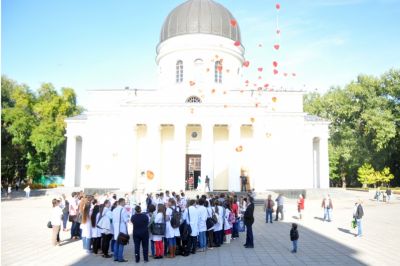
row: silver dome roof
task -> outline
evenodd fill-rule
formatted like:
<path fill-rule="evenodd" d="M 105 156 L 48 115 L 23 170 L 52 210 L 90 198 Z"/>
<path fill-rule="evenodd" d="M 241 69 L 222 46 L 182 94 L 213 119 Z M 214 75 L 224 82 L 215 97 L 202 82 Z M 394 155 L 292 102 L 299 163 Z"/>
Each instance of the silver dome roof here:
<path fill-rule="evenodd" d="M 231 20 L 235 20 L 233 16 L 224 6 L 211 0 L 188 0 L 180 5 L 170 12 L 163 25 L 160 36 L 160 43 L 170 38 L 181 35 L 201 33 L 206 34 L 211 34 L 228 38 L 237 41 L 241 41 L 239 25 L 234 28 L 231 24 Z"/>

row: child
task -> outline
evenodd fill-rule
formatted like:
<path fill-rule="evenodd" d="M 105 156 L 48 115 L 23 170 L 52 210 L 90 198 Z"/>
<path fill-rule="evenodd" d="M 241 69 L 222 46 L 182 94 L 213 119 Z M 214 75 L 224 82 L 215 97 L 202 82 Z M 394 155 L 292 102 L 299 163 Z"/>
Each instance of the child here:
<path fill-rule="evenodd" d="M 290 252 L 295 253 L 297 252 L 297 241 L 299 238 L 299 234 L 297 230 L 297 225 L 298 224 L 294 223 L 293 222 L 292 227 L 290 231 L 290 238 L 292 242 L 293 246 L 293 250 Z"/>

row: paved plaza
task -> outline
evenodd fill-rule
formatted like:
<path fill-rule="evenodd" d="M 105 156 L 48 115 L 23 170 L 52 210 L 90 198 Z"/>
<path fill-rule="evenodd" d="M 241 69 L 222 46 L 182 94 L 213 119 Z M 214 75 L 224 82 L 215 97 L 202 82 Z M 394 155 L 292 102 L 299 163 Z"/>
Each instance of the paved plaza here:
<path fill-rule="evenodd" d="M 243 246 L 245 235 L 241 234 L 241 238 L 219 248 L 187 257 L 180 256 L 175 259 L 150 260 L 147 265 L 189 265 L 193 266 L 216 265 L 363 265 L 398 265 L 400 250 L 400 196 L 395 196 L 391 204 L 369 200 L 370 195 L 354 191 L 354 199 L 348 196 L 341 199 L 333 198 L 334 209 L 333 214 L 333 222 L 329 223 L 322 221 L 321 199 L 306 199 L 305 219 L 299 223 L 297 218 L 295 200 L 286 200 L 285 221 L 266 224 L 261 206 L 257 206 L 255 212 L 256 220 L 254 228 L 255 238 L 255 249 L 245 249 Z M 69 232 L 61 232 L 62 246 L 50 247 L 51 230 L 46 227 L 51 211 L 51 202 L 52 196 L 41 196 L 28 199 L 19 199 L 2 201 L 2 209 L 1 228 L 2 232 L 1 247 L 1 265 L 108 265 L 119 264 L 110 259 L 105 259 L 100 256 L 86 254 L 82 248 L 82 241 L 69 241 Z M 350 228 L 353 203 L 359 197 L 363 199 L 365 216 L 363 220 L 364 234 L 363 238 L 355 238 Z M 299 224 L 299 249 L 297 254 L 290 253 L 291 243 L 289 239 L 290 223 L 296 220 Z M 125 258 L 130 261 L 126 264 L 134 265 L 132 240 L 130 245 L 125 248 Z"/>

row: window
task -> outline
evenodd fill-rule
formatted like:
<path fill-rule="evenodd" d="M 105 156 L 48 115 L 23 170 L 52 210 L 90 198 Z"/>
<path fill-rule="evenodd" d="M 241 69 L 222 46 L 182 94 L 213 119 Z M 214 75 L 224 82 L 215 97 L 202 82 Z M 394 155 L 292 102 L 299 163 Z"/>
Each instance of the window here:
<path fill-rule="evenodd" d="M 196 58 L 198 59 L 194 60 L 194 64 L 197 66 L 201 66 L 203 64 L 203 60 L 200 58 Z"/>
<path fill-rule="evenodd" d="M 195 96 L 191 96 L 187 98 L 186 103 L 201 103 L 201 99 L 199 97 Z"/>
<path fill-rule="evenodd" d="M 182 83 L 183 81 L 183 63 L 180 59 L 178 62 L 177 60 L 176 67 L 176 83 Z"/>
<path fill-rule="evenodd" d="M 222 65 L 220 61 L 216 61 L 215 64 L 215 83 L 222 83 Z"/>

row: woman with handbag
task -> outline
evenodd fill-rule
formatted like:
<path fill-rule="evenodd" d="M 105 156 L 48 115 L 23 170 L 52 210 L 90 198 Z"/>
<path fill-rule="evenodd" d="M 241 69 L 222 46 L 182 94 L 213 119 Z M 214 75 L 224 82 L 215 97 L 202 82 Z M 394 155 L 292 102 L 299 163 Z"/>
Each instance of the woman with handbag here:
<path fill-rule="evenodd" d="M 197 243 L 197 239 L 199 232 L 198 224 L 199 222 L 199 217 L 198 212 L 195 206 L 196 201 L 194 200 L 190 200 L 189 202 L 189 206 L 185 211 L 184 215 L 184 219 L 189 226 L 190 224 L 191 232 L 190 236 L 188 239 L 187 248 L 186 253 L 190 253 L 195 254 L 196 252 Z"/>
<path fill-rule="evenodd" d="M 112 212 L 113 216 L 112 220 L 113 222 L 114 236 L 115 243 L 114 244 L 114 261 L 123 262 L 128 262 L 123 258 L 124 250 L 124 245 L 128 244 L 129 238 L 127 227 L 127 223 L 129 220 L 129 215 L 125 208 L 125 199 L 121 197 L 118 201 L 118 205 Z"/>
<path fill-rule="evenodd" d="M 165 206 L 162 204 L 158 204 L 157 209 L 157 213 L 155 216 L 154 223 L 151 225 L 153 229 L 152 230 L 152 240 L 154 241 L 155 245 L 155 259 L 159 259 L 163 258 L 164 253 L 164 249 L 163 238 L 165 234 L 165 226 L 164 228 L 164 232 L 162 232 L 161 227 L 162 229 L 162 224 L 165 224 L 166 219 Z"/>
<path fill-rule="evenodd" d="M 52 207 L 53 205 L 52 212 L 50 222 L 51 227 L 49 228 L 52 228 L 52 245 L 55 246 L 60 244 L 60 239 L 59 234 L 61 226 L 62 212 L 62 210 L 59 205 L 60 205 L 60 201 L 56 199 L 53 199 L 52 202 Z"/>
<path fill-rule="evenodd" d="M 91 237 L 92 241 L 93 251 L 94 254 L 98 254 L 98 251 L 101 247 L 101 233 L 97 226 L 97 224 L 99 217 L 100 206 L 99 205 L 95 205 L 93 208 L 90 218 L 91 220 L 91 227 L 92 225 L 91 232 Z"/>
<path fill-rule="evenodd" d="M 141 208 L 138 204 L 135 208 L 135 214 L 131 217 L 131 221 L 133 225 L 133 235 L 135 251 L 135 259 L 136 263 L 140 263 L 140 245 L 142 245 L 143 253 L 143 257 L 145 262 L 148 262 L 148 255 L 149 233 L 148 227 L 149 223 L 149 218 L 146 214 L 141 212 Z"/>

